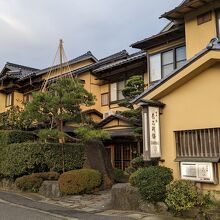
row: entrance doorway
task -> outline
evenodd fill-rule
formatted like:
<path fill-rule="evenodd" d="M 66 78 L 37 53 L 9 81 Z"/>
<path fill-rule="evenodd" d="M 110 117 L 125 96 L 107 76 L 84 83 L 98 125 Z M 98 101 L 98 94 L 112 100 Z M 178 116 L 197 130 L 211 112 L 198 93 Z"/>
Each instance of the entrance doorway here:
<path fill-rule="evenodd" d="M 128 167 L 130 166 L 130 161 L 141 154 L 140 149 L 140 145 L 136 142 L 132 142 L 134 143 L 116 143 L 113 145 L 111 145 L 107 146 L 107 151 L 109 156 L 110 156 L 113 167 L 118 168 L 123 170 Z"/>

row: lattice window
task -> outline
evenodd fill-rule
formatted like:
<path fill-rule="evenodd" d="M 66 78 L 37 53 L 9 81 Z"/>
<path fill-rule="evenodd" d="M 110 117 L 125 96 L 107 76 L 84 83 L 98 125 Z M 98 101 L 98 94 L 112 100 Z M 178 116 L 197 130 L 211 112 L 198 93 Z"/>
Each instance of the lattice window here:
<path fill-rule="evenodd" d="M 181 131 L 177 131 L 175 132 L 176 142 L 176 146 L 177 158 L 186 157 L 204 158 L 207 157 L 219 157 L 220 155 L 220 128 L 212 128 L 208 129 L 189 130 Z"/>

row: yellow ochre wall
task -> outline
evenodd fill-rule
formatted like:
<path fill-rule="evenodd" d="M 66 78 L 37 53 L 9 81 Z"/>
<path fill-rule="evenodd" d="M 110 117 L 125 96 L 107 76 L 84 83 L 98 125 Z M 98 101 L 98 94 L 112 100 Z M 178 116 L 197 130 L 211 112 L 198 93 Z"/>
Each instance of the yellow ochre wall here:
<path fill-rule="evenodd" d="M 1 99 L 0 104 L 0 113 L 5 112 L 6 106 L 5 108 L 6 102 L 6 95 L 2 93 L 0 93 L 0 101 Z"/>
<path fill-rule="evenodd" d="M 219 115 L 220 103 L 220 89 L 219 85 L 220 79 L 219 68 L 220 70 L 220 64 L 216 64 L 201 73 L 170 93 L 165 96 L 158 99 L 166 105 L 161 116 L 161 137 L 162 153 L 162 157 L 165 161 L 162 165 L 169 167 L 173 169 L 175 178 L 180 178 L 180 173 L 178 163 L 174 161 L 176 157 L 176 149 L 175 142 L 174 131 L 181 130 L 199 129 L 220 127 L 220 119 Z M 220 190 L 220 185 L 206 184 L 202 184 L 203 189 L 210 189 Z M 218 170 L 220 178 L 220 165 Z"/>
<path fill-rule="evenodd" d="M 203 7 L 198 10 L 197 10 L 185 15 L 185 33 L 186 37 L 187 55 L 187 59 L 189 59 L 206 47 L 208 43 L 209 43 L 211 39 L 217 37 L 216 18 L 215 9 L 219 7 L 220 7 L 220 1 L 216 1 L 211 4 L 207 6 Z M 204 23 L 200 25 L 197 24 L 197 16 L 210 11 L 212 11 L 212 20 L 208 22 Z"/>
<path fill-rule="evenodd" d="M 176 47 L 176 46 L 185 44 L 185 40 L 186 39 L 182 38 L 174 41 L 168 42 L 156 47 L 152 48 L 148 50 L 147 51 L 147 52 L 149 55 L 161 52 L 169 49 L 170 48 Z"/>
<path fill-rule="evenodd" d="M 14 98 L 13 96 L 14 100 L 14 106 L 24 107 L 23 106 L 23 93 L 21 93 L 16 91 L 15 90 L 13 94 Z"/>

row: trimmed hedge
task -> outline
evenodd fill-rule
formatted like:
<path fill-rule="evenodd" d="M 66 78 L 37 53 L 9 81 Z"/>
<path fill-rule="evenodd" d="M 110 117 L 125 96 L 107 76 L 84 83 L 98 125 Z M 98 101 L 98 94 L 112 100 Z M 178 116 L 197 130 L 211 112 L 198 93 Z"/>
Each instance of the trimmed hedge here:
<path fill-rule="evenodd" d="M 37 137 L 33 132 L 17 130 L 0 130 L 0 144 L 3 145 L 11 144 L 16 143 L 20 143 L 29 141 L 33 141 L 37 139 Z"/>
<path fill-rule="evenodd" d="M 15 183 L 18 188 L 23 191 L 25 191 L 38 192 L 40 187 L 41 187 L 41 185 L 43 181 L 43 179 L 41 178 L 36 177 L 32 175 L 27 175 L 29 176 L 24 176 L 16 179 Z"/>
<path fill-rule="evenodd" d="M 130 176 L 129 181 L 130 182 L 132 186 L 138 187 L 140 193 L 143 199 L 144 200 L 148 202 L 161 202 L 165 200 L 166 196 L 166 185 L 167 185 L 173 180 L 172 171 L 172 170 L 166 167 L 158 166 L 150 166 L 152 167 L 142 168 L 140 169 L 135 172 Z"/>
<path fill-rule="evenodd" d="M 31 174 L 32 176 L 43 179 L 44 180 L 58 180 L 60 176 L 60 174 L 56 172 L 44 172 L 40 173 L 35 173 Z"/>
<path fill-rule="evenodd" d="M 101 185 L 102 179 L 101 173 L 99 171 L 91 169 L 82 169 L 78 170 L 75 170 L 71 171 L 61 174 L 61 175 L 58 181 L 59 183 L 60 191 L 65 195 L 71 195 L 85 193 L 89 193 L 97 187 Z"/>
<path fill-rule="evenodd" d="M 32 173 L 34 174 L 24 176 L 16 179 L 15 183 L 18 188 L 23 191 L 25 191 L 38 192 L 40 187 L 41 187 L 43 181 L 46 180 L 58 180 L 60 175 L 59 173 L 55 172 L 44 172 L 40 173 Z"/>
<path fill-rule="evenodd" d="M 58 172 L 62 171 L 62 155 L 61 148 L 60 144 L 56 143 L 48 143 L 44 144 L 36 143 L 31 143 L 27 142 L 23 143 L 7 145 L 0 149 L 0 152 L 2 160 L 0 162 L 0 173 L 2 173 L 4 177 L 14 178 L 33 173 L 39 172 L 43 172 L 53 170 Z M 82 168 L 84 161 L 84 146 L 81 144 L 76 144 L 70 143 L 72 144 L 64 143 L 65 157 L 65 168 L 67 171 Z"/>

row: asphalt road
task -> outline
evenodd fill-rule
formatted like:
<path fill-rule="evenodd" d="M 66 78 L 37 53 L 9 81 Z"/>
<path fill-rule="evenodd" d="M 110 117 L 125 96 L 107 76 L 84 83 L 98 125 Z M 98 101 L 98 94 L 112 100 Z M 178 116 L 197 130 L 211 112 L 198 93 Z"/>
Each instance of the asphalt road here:
<path fill-rule="evenodd" d="M 23 207 L 19 207 L 15 205 L 2 203 L 0 201 L 0 220 L 39 220 L 66 220 L 67 218 L 60 217 L 38 211 L 34 210 L 31 210 Z"/>
<path fill-rule="evenodd" d="M 96 213 L 89 213 L 75 210 L 68 208 L 63 207 L 42 202 L 37 200 L 24 197 L 15 193 L 7 192 L 0 191 L 0 220 L 75 220 L 79 219 L 86 220 L 132 220 L 133 218 L 126 217 L 108 216 L 103 216 Z"/>

